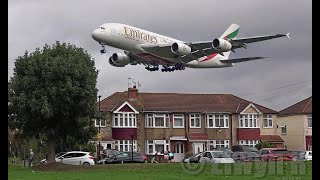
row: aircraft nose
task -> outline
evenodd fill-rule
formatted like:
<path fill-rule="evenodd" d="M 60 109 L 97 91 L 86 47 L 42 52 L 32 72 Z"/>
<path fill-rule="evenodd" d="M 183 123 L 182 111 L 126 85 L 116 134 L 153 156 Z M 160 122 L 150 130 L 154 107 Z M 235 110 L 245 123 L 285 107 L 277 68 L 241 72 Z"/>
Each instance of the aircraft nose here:
<path fill-rule="evenodd" d="M 102 34 L 99 29 L 95 29 L 91 34 L 93 39 L 97 41 L 101 41 L 101 36 Z"/>

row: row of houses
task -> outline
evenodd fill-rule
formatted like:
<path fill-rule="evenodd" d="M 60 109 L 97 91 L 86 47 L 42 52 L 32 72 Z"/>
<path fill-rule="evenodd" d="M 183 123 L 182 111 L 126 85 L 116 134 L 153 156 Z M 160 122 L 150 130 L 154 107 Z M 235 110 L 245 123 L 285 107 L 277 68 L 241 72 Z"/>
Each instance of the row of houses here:
<path fill-rule="evenodd" d="M 122 151 L 130 151 L 133 143 L 133 150 L 142 152 L 148 155 L 170 151 L 175 152 L 175 161 L 180 161 L 187 152 L 196 153 L 206 150 L 211 150 L 218 147 L 230 147 L 237 144 L 253 146 L 260 142 L 269 142 L 274 144 L 278 147 L 282 147 L 292 150 L 312 150 L 312 97 L 306 99 L 279 112 L 273 110 L 230 94 L 191 94 L 169 93 L 139 93 L 135 86 L 124 92 L 117 92 L 99 102 L 100 107 L 100 111 L 105 112 L 105 119 L 95 119 L 95 126 L 100 128 L 101 134 L 100 138 L 93 138 L 91 142 L 96 143 L 100 142 L 101 149 L 112 148 Z"/>

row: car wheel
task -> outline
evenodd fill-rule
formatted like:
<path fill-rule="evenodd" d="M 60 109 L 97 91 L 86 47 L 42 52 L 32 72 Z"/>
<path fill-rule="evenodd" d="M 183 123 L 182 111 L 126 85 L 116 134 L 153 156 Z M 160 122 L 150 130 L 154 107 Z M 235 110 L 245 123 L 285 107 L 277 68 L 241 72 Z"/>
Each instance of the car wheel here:
<path fill-rule="evenodd" d="M 83 165 L 91 165 L 87 162 L 84 162 Z"/>

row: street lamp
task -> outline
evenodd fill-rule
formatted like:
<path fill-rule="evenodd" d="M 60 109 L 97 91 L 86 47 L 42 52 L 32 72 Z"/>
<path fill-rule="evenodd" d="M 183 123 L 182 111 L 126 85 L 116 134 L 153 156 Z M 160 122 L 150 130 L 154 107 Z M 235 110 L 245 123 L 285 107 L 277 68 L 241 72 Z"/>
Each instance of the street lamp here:
<path fill-rule="evenodd" d="M 101 138 L 100 129 L 101 119 L 100 115 L 101 117 L 100 105 L 100 101 L 101 95 L 98 96 L 99 100 L 99 124 L 98 128 L 99 134 L 99 143 L 98 154 L 99 154 L 98 158 L 100 161 L 100 155 L 101 157 L 100 152 L 100 146 L 101 148 L 100 140 L 100 136 Z"/>

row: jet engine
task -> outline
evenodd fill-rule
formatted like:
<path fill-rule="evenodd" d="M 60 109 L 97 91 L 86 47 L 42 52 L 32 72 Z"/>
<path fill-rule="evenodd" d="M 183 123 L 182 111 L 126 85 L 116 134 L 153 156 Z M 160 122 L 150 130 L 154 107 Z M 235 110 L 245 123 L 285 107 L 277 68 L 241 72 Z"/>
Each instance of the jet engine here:
<path fill-rule="evenodd" d="M 109 59 L 109 63 L 113 66 L 118 67 L 123 67 L 130 63 L 130 57 L 126 55 L 118 53 L 114 53 Z"/>
<path fill-rule="evenodd" d="M 232 44 L 228 41 L 224 39 L 218 38 L 216 39 L 214 39 L 212 43 L 212 47 L 223 52 L 230 51 L 232 48 Z"/>
<path fill-rule="evenodd" d="M 191 52 L 191 47 L 188 46 L 188 45 L 181 43 L 174 42 L 171 46 L 171 51 L 176 54 L 179 55 L 189 55 Z"/>

